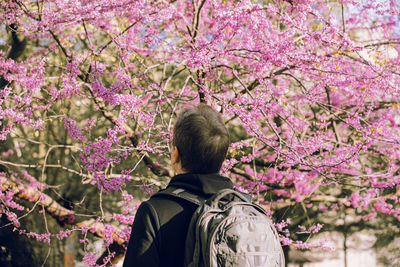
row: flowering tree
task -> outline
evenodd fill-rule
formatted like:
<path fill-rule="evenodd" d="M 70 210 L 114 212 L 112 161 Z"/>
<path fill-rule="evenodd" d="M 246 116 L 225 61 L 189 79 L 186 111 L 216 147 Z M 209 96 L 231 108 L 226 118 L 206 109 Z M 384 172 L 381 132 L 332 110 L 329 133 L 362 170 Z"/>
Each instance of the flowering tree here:
<path fill-rule="evenodd" d="M 83 261 L 90 266 L 117 263 L 124 254 L 136 205 L 142 197 L 165 185 L 173 174 L 169 166 L 171 131 L 177 112 L 186 104 L 208 103 L 221 112 L 231 135 L 232 143 L 221 173 L 232 178 L 237 187 L 252 193 L 257 201 L 270 211 L 281 234 L 282 244 L 294 248 L 327 247 L 324 243 L 305 242 L 323 227 L 323 222 L 334 225 L 342 218 L 358 223 L 379 218 L 391 218 L 398 227 L 400 218 L 400 138 L 399 95 L 400 73 L 398 8 L 395 1 L 359 1 L 345 0 L 329 2 L 313 0 L 239 1 L 202 0 L 186 1 L 105 0 L 53 1 L 8 0 L 0 2 L 0 97 L 1 231 L 3 235 L 20 234 L 20 240 L 29 237 L 48 245 L 40 260 L 44 262 L 65 261 L 66 267 L 73 260 L 65 250 L 61 259 L 53 255 L 51 248 L 68 247 L 68 238 L 79 240 L 84 251 Z M 94 240 L 102 240 L 102 247 L 93 248 Z"/>

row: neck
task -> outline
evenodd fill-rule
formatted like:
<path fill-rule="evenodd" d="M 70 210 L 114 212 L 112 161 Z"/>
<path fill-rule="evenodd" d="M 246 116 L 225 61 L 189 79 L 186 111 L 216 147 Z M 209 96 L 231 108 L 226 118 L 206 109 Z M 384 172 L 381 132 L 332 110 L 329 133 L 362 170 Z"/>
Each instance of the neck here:
<path fill-rule="evenodd" d="M 188 173 L 187 171 L 182 168 L 181 164 L 174 164 L 173 167 L 173 169 L 176 175 Z"/>

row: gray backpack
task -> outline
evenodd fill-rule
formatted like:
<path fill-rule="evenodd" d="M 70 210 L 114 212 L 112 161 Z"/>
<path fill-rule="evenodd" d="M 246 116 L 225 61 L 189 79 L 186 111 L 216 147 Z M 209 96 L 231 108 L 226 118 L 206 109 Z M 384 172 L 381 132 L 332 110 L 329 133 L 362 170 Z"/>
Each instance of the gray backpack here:
<path fill-rule="evenodd" d="M 186 244 L 184 267 L 285 267 L 284 256 L 277 232 L 263 209 L 246 198 L 243 194 L 231 189 L 224 189 L 218 192 L 208 199 L 203 199 L 199 196 L 192 194 L 181 188 L 169 188 L 158 193 L 177 197 L 191 202 L 199 206 L 193 215 L 190 223 L 186 240 Z"/>

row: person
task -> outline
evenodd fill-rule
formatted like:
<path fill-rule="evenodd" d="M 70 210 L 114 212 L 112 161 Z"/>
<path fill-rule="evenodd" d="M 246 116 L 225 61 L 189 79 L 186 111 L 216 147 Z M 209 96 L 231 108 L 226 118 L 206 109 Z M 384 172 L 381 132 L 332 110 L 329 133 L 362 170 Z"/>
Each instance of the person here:
<path fill-rule="evenodd" d="M 230 179 L 219 175 L 220 170 L 230 144 L 228 132 L 219 113 L 209 106 L 204 104 L 186 107 L 180 112 L 174 125 L 171 155 L 171 164 L 176 175 L 171 180 L 167 187 L 174 187 L 181 188 L 204 198 L 210 197 L 219 191 L 226 188 L 233 189 L 233 184 Z M 137 211 L 132 228 L 132 232 L 129 242 L 123 266 L 128 267 L 144 266 L 149 267 L 157 266 L 178 267 L 183 266 L 184 260 L 186 236 L 191 218 L 198 206 L 188 201 L 155 194 L 149 200 L 142 203 Z"/>

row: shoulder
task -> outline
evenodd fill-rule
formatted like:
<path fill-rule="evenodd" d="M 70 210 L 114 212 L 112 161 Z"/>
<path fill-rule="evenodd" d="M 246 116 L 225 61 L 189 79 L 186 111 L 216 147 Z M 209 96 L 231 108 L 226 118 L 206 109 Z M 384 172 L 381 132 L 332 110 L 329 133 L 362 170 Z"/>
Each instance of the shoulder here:
<path fill-rule="evenodd" d="M 184 213 L 188 215 L 192 214 L 197 207 L 197 206 L 187 201 L 171 196 L 158 194 L 156 192 L 150 199 L 145 202 L 144 201 L 145 205 L 152 209 L 154 213 L 156 213 L 160 223 L 162 225 L 170 220 L 178 214 Z"/>
<path fill-rule="evenodd" d="M 160 211 L 167 209 L 172 210 L 185 208 L 187 203 L 183 200 L 173 196 L 164 194 L 160 194 L 156 193 L 147 201 L 157 212 Z"/>
<path fill-rule="evenodd" d="M 155 229 L 159 229 L 160 227 L 160 221 L 156 210 L 152 204 L 152 203 L 148 201 L 145 201 L 140 204 L 135 216 L 134 225 L 141 226 L 145 226 L 149 227 L 150 226 Z"/>

